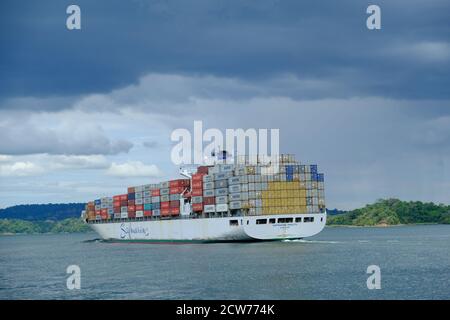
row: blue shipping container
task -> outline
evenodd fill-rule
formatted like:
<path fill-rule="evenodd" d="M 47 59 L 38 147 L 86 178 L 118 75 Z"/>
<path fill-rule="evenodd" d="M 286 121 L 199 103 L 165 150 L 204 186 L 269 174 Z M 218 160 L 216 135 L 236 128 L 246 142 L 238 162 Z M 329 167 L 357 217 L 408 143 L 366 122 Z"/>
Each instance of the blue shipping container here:
<path fill-rule="evenodd" d="M 293 181 L 293 174 L 286 173 L 286 181 Z"/>
<path fill-rule="evenodd" d="M 323 173 L 319 173 L 318 176 L 318 181 L 320 182 L 324 182 L 324 174 Z"/>
<path fill-rule="evenodd" d="M 144 210 L 152 210 L 152 204 L 144 204 Z"/>
<path fill-rule="evenodd" d="M 94 201 L 95 203 L 95 205 L 100 205 L 101 204 L 101 200 L 99 199 L 98 199 Z"/>
<path fill-rule="evenodd" d="M 292 165 L 287 165 L 285 166 L 286 172 L 287 173 L 292 173 L 293 175 L 294 171 L 294 166 Z"/>
<path fill-rule="evenodd" d="M 317 174 L 318 170 L 317 165 L 310 165 L 310 169 L 311 173 L 313 173 Z"/>
<path fill-rule="evenodd" d="M 128 193 L 128 200 L 135 200 L 135 193 Z"/>
<path fill-rule="evenodd" d="M 315 182 L 318 181 L 318 174 L 316 173 L 311 173 L 311 181 Z"/>

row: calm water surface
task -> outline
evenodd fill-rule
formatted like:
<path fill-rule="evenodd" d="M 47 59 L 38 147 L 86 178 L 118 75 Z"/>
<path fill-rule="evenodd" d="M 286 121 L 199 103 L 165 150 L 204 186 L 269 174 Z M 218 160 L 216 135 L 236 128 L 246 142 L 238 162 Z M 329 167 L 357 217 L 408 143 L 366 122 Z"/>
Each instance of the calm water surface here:
<path fill-rule="evenodd" d="M 440 225 L 425 225 L 384 228 L 327 228 L 320 234 L 306 241 L 212 244 L 115 244 L 89 240 L 97 239 L 97 234 L 30 235 L 0 236 L 0 299 L 450 299 L 450 226 Z M 74 263 L 81 268 L 81 290 L 68 290 L 66 286 L 66 267 Z M 381 290 L 367 290 L 367 266 L 375 264 L 381 268 Z"/>

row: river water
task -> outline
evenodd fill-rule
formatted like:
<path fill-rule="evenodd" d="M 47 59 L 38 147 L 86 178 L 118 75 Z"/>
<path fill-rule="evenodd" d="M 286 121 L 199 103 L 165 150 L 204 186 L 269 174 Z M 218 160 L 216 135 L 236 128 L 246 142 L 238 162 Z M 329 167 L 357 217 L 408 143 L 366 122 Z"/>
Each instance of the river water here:
<path fill-rule="evenodd" d="M 30 235 L 0 236 L 0 299 L 450 299 L 450 225 L 418 225 L 384 228 L 328 227 L 320 234 L 307 240 L 293 241 L 246 243 L 189 244 L 141 244 L 109 243 L 98 241 L 95 233 L 79 234 Z M 371 265 L 380 266 L 381 289 L 368 290 L 367 285 L 367 268 Z M 66 280 L 70 275 L 65 272 L 70 265 L 77 265 L 80 269 L 81 288 L 73 290 L 67 288 Z"/>

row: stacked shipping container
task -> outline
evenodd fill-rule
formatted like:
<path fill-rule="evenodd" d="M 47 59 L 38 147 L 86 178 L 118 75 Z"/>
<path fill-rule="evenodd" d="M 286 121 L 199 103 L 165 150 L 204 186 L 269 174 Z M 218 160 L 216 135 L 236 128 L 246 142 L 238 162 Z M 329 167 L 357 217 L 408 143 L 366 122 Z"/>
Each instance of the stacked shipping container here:
<path fill-rule="evenodd" d="M 296 163 L 292 155 L 282 155 L 275 168 L 262 165 L 250 165 L 246 163 L 230 164 L 220 164 L 208 167 L 203 166 L 198 168 L 197 173 L 193 174 L 191 179 L 181 179 L 127 188 L 129 193 L 107 198 L 103 198 L 88 203 L 86 207 L 86 213 L 89 220 L 109 219 L 118 218 L 169 217 L 180 215 L 180 209 L 186 197 L 191 199 L 192 212 L 199 214 L 227 213 L 231 212 L 252 215 L 286 214 L 325 212 L 324 185 L 324 177 L 317 169 L 317 165 L 301 165 Z"/>

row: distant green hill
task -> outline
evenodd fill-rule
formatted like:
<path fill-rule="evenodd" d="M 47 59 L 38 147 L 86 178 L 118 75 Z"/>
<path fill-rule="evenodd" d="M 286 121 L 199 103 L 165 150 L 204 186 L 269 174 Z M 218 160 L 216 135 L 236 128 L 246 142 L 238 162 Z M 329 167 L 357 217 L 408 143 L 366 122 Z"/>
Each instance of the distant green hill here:
<path fill-rule="evenodd" d="M 433 203 L 425 203 L 418 201 L 412 201 L 408 202 L 395 199 L 382 199 L 373 204 L 369 204 L 362 208 L 350 211 L 346 213 L 327 217 L 327 224 L 332 225 L 374 226 L 381 225 L 415 224 L 424 223 L 450 224 L 450 207 L 442 204 L 437 205 Z"/>
<path fill-rule="evenodd" d="M 19 205 L 14 206 L 4 209 L 0 209 L 0 234 L 11 233 L 48 233 L 71 232 L 85 232 L 91 229 L 80 220 L 80 215 L 85 205 L 82 203 L 69 203 L 67 204 L 41 204 Z"/>
<path fill-rule="evenodd" d="M 86 204 L 82 203 L 54 204 L 49 204 L 40 204 L 18 205 L 9 207 L 4 209 L 0 209 L 0 219 L 18 219 L 30 221 L 51 220 L 61 220 L 69 218 L 76 218 L 80 217 L 81 212 Z"/>
<path fill-rule="evenodd" d="M 24 233 L 28 234 L 33 233 L 61 233 L 86 232 L 90 230 L 90 228 L 78 218 L 69 218 L 59 221 L 53 221 L 49 220 L 45 221 L 31 221 L 12 219 L 0 219 L 0 234 L 5 234 L 12 233 L 10 234 Z"/>

